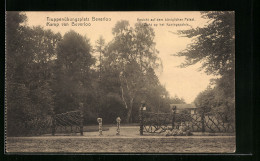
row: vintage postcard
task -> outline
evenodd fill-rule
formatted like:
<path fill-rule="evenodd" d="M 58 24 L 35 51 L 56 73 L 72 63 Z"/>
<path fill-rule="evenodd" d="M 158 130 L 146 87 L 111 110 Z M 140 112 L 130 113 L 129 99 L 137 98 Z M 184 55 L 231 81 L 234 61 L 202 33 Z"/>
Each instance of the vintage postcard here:
<path fill-rule="evenodd" d="M 236 152 L 235 103 L 235 13 L 231 11 L 210 11 L 204 12 L 194 11 L 162 12 L 156 11 L 128 12 L 18 12 L 6 11 L 6 50 L 5 129 L 5 153 L 11 153 L 149 153 L 232 153 Z"/>

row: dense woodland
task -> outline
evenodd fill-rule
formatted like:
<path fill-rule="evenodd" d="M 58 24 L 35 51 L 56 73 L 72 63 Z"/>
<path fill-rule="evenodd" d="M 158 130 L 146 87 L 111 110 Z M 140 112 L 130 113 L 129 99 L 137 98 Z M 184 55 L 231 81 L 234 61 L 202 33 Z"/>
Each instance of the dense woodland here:
<path fill-rule="evenodd" d="M 162 66 L 154 40 L 155 34 L 151 27 L 138 23 L 131 27 L 129 22 L 124 20 L 117 22 L 111 32 L 114 37 L 112 41 L 108 42 L 102 37 L 97 40 L 95 45 L 91 46 L 90 40 L 72 30 L 63 35 L 46 30 L 39 26 L 35 27 L 28 27 L 25 23 L 27 19 L 25 14 L 20 12 L 7 12 L 6 19 L 6 91 L 7 121 L 7 131 L 9 136 L 17 133 L 24 134 L 28 133 L 28 123 L 36 119 L 46 119 L 53 115 L 79 109 L 79 104 L 83 102 L 84 124 L 96 124 L 96 117 L 102 117 L 104 124 L 114 123 L 116 117 L 120 116 L 123 123 L 133 123 L 138 122 L 138 112 L 141 101 L 145 100 L 148 111 L 161 112 L 170 112 L 169 103 L 186 103 L 183 99 L 177 97 L 171 98 L 164 86 L 160 84 L 158 77 L 156 73 Z M 195 100 L 196 105 L 204 112 L 219 111 L 227 112 L 227 117 L 234 117 L 234 20 L 234 12 L 208 12 L 202 14 L 213 22 L 205 28 L 181 31 L 178 33 L 196 40 L 187 49 L 177 54 L 177 56 L 185 56 L 186 62 L 180 67 L 185 67 L 203 61 L 202 69 L 208 74 L 218 75 L 220 79 L 212 80 L 211 85 L 205 91 L 201 92 Z M 93 57 L 95 53 L 99 57 Z"/>

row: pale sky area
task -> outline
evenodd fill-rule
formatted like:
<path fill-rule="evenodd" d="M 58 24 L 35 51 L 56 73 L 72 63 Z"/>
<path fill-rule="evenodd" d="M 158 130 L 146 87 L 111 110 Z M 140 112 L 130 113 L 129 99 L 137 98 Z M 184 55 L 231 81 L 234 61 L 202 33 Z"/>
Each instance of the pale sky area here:
<path fill-rule="evenodd" d="M 208 20 L 201 18 L 200 12 L 191 12 L 25 12 L 28 18 L 27 25 L 30 26 L 41 26 L 46 29 L 50 29 L 55 33 L 59 32 L 63 35 L 70 30 L 73 30 L 89 38 L 93 47 L 95 46 L 95 41 L 102 35 L 106 42 L 107 43 L 113 39 L 112 30 L 118 20 L 128 20 L 133 28 L 138 19 L 147 19 L 150 21 L 141 21 L 144 22 L 153 24 L 158 24 L 157 26 L 153 26 L 155 33 L 156 48 L 159 52 L 159 57 L 161 58 L 163 65 L 163 70 L 158 73 L 159 80 L 166 88 L 172 97 L 177 96 L 185 99 L 186 103 L 191 103 L 201 91 L 205 90 L 209 83 L 209 80 L 214 77 L 206 75 L 204 72 L 197 71 L 201 64 L 197 64 L 186 68 L 182 68 L 176 67 L 184 61 L 183 57 L 170 56 L 173 54 L 185 49 L 187 45 L 191 42 L 191 39 L 185 38 L 173 33 L 178 30 L 194 28 L 206 25 Z M 47 26 L 47 23 L 53 23 L 53 21 L 47 21 L 47 17 L 52 18 L 62 18 L 66 19 L 77 18 L 89 18 L 89 21 L 82 21 L 79 23 L 90 23 L 92 26 L 71 26 L 71 21 L 60 21 L 58 26 Z M 92 17 L 101 18 L 111 18 L 111 21 L 92 21 Z M 191 26 L 176 26 L 176 24 L 187 24 Z M 69 26 L 62 26 L 62 22 L 69 23 Z M 165 18 L 172 19 L 172 21 L 165 21 Z M 158 18 L 164 21 L 157 21 Z M 155 22 L 150 20 L 155 18 Z M 172 24 L 171 26 L 167 26 L 167 24 Z M 164 26 L 159 25 L 164 23 Z M 187 21 L 191 19 L 194 21 Z"/>

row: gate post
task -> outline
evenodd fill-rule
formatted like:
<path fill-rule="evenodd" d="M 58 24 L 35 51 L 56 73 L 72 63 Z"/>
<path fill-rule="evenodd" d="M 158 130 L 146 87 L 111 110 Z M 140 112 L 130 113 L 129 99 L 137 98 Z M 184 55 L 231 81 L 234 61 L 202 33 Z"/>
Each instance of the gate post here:
<path fill-rule="evenodd" d="M 83 111 L 83 103 L 78 104 L 80 105 L 79 110 L 80 108 L 80 135 L 83 136 L 83 124 L 84 120 Z"/>
<path fill-rule="evenodd" d="M 140 135 L 143 135 L 143 109 L 144 108 L 140 107 L 140 117 L 139 115 L 140 123 Z"/>
<path fill-rule="evenodd" d="M 140 113 L 139 117 L 140 121 L 140 135 L 143 135 L 143 109 L 145 106 L 145 102 L 143 101 L 141 102 Z"/>
<path fill-rule="evenodd" d="M 175 126 L 174 122 L 175 124 L 175 117 L 176 111 L 176 107 L 175 105 L 172 109 L 172 128 L 173 130 Z"/>
<path fill-rule="evenodd" d="M 205 118 L 204 111 L 202 111 L 201 118 L 202 128 L 202 132 L 205 132 Z"/>
<path fill-rule="evenodd" d="M 97 121 L 99 125 L 99 136 L 103 135 L 102 134 L 102 118 L 97 118 Z"/>
<path fill-rule="evenodd" d="M 80 135 L 83 136 L 83 115 L 81 111 L 80 125 Z"/>
<path fill-rule="evenodd" d="M 118 117 L 116 118 L 117 126 L 117 130 L 115 131 L 117 131 L 116 135 L 120 135 L 120 121 L 121 121 L 120 117 Z"/>
<path fill-rule="evenodd" d="M 53 114 L 52 117 L 52 122 L 51 126 L 52 132 L 52 136 L 56 135 L 55 134 L 56 122 L 55 118 L 55 114 Z"/>

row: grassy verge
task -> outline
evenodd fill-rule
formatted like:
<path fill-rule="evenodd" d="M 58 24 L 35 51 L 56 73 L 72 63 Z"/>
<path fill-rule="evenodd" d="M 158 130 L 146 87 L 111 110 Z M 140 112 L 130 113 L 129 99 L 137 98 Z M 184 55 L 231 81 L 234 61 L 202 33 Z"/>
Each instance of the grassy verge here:
<path fill-rule="evenodd" d="M 23 138 L 19 138 L 16 137 L 12 138 L 7 138 L 7 152 L 13 152 L 17 153 L 22 152 L 31 152 L 64 153 L 94 153 L 101 152 L 105 153 L 109 152 L 116 153 L 227 153 L 231 153 L 235 151 L 235 137 L 231 137 L 205 138 L 189 138 L 191 137 L 183 138 L 167 138 L 169 137 L 161 138 L 79 138 L 67 137 L 63 138 L 55 137 L 47 137 L 29 138 L 31 137 Z"/>

